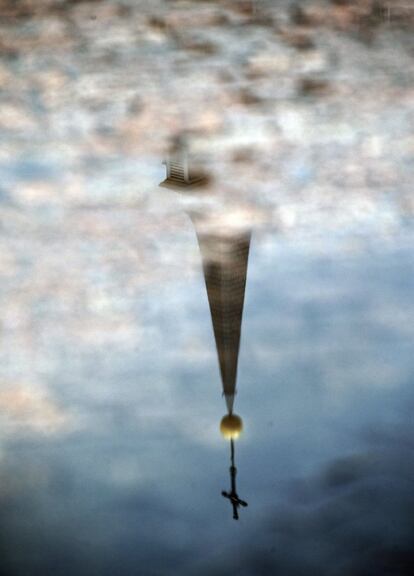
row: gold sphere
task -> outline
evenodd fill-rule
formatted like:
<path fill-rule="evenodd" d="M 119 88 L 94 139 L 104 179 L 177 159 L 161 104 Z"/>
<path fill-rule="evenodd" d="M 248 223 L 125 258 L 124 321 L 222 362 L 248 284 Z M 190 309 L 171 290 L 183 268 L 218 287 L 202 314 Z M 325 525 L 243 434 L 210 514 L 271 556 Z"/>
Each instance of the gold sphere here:
<path fill-rule="evenodd" d="M 220 425 L 220 429 L 221 433 L 225 439 L 237 439 L 240 435 L 243 430 L 243 422 L 240 416 L 233 414 L 228 414 L 222 418 Z"/>

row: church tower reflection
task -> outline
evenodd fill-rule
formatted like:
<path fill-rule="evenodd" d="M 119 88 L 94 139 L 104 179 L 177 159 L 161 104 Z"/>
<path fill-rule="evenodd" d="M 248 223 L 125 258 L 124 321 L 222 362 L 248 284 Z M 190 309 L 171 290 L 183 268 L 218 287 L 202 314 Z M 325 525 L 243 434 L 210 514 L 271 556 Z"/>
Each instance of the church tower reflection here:
<path fill-rule="evenodd" d="M 196 210 L 187 210 L 196 231 L 200 251 L 216 346 L 223 390 L 227 411 L 220 424 L 221 433 L 230 443 L 230 477 L 231 485 L 230 492 L 222 491 L 222 495 L 231 502 L 233 509 L 233 518 L 238 519 L 239 506 L 246 507 L 247 503 L 238 496 L 236 487 L 235 442 L 243 430 L 243 421 L 233 410 L 236 392 L 238 360 L 246 281 L 251 235 L 250 231 L 237 232 L 213 229 L 205 225 L 204 215 Z M 179 190 L 186 194 L 196 194 L 207 180 L 201 173 L 191 172 L 188 154 L 185 146 L 181 143 L 166 160 L 166 178 L 160 185 Z"/>

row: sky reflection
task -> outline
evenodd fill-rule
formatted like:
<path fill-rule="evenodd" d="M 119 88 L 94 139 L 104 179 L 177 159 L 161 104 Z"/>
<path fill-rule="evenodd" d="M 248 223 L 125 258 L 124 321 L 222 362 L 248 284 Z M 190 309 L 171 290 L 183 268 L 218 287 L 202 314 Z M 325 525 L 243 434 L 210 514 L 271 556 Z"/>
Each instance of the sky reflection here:
<path fill-rule="evenodd" d="M 109 574 L 116 569 L 126 574 L 144 565 L 149 573 L 164 574 L 172 564 L 184 573 L 220 574 L 234 566 L 243 574 L 258 574 L 278 569 L 294 574 L 316 569 L 328 574 L 386 572 L 388 566 L 406 566 L 412 549 L 412 428 L 410 414 L 412 403 L 412 258 L 404 248 L 371 254 L 361 253 L 339 258 L 316 254 L 305 261 L 295 246 L 268 240 L 252 240 L 239 361 L 237 411 L 244 417 L 245 431 L 238 443 L 237 460 L 240 492 L 249 503 L 236 531 L 220 490 L 227 489 L 228 445 L 220 439 L 218 427 L 224 410 L 217 357 L 202 271 L 140 294 L 127 308 L 144 336 L 138 340 L 102 348 L 86 341 L 72 353 L 58 341 L 52 353 L 63 369 L 47 378 L 47 389 L 71 417 L 76 417 L 78 427 L 47 438 L 32 427 L 2 437 L 1 530 L 5 573 Z M 2 413 L 3 432 L 8 429 Z"/>
<path fill-rule="evenodd" d="M 140 1 L 0 1 L 0 576 L 204 575 L 369 576 L 409 574 L 414 558 L 413 428 L 414 320 L 412 83 L 413 9 L 398 0 L 330 1 Z"/>

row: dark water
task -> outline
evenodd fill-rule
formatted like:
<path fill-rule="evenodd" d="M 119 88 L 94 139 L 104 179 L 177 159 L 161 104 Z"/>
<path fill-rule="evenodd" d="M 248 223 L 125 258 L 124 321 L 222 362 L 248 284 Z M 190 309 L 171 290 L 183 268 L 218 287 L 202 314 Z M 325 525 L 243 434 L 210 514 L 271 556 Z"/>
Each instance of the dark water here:
<path fill-rule="evenodd" d="M 0 3 L 0 576 L 219 575 L 353 576 L 410 575 L 414 562 L 414 465 L 413 460 L 414 288 L 412 44 L 413 10 L 399 2 L 240 2 L 55 2 Z"/>

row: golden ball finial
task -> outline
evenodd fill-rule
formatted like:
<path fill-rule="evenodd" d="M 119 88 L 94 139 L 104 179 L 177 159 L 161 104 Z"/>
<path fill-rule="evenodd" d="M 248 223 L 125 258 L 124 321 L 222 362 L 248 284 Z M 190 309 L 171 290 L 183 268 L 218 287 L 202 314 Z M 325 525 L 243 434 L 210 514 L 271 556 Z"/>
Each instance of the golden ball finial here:
<path fill-rule="evenodd" d="M 243 422 L 240 416 L 233 414 L 228 414 L 222 418 L 220 425 L 220 429 L 221 433 L 225 439 L 237 439 L 240 435 L 243 430 Z"/>

